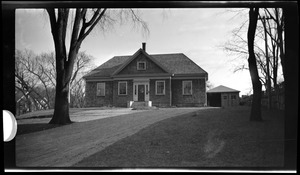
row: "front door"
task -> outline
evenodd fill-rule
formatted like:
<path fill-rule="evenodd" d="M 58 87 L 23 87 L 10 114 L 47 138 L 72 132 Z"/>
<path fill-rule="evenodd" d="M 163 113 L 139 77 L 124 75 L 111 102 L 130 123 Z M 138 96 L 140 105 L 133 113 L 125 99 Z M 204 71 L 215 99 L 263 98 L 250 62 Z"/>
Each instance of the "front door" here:
<path fill-rule="evenodd" d="M 138 85 L 138 101 L 145 101 L 145 85 Z"/>

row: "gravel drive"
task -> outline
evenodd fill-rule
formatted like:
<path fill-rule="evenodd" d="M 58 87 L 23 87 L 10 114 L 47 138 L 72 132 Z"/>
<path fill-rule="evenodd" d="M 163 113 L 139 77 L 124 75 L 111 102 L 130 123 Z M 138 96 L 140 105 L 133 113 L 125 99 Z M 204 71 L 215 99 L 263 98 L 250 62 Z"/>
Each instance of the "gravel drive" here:
<path fill-rule="evenodd" d="M 84 111 L 76 113 L 71 116 L 72 120 L 77 122 L 72 124 L 46 130 L 37 132 L 20 135 L 16 136 L 16 165 L 19 167 L 68 167 L 93 154 L 104 149 L 106 147 L 125 137 L 133 135 L 142 129 L 154 123 L 165 119 L 207 108 L 162 108 L 158 110 L 128 110 L 126 115 L 123 110 L 123 112 L 116 110 L 111 111 L 105 115 L 103 110 Z M 24 119 L 27 121 L 35 119 Z"/>

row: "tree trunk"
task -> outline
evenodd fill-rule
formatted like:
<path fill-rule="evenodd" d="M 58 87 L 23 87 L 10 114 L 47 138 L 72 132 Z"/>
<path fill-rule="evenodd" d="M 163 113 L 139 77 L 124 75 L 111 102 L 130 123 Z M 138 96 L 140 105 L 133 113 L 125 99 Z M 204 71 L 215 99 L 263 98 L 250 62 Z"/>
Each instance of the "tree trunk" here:
<path fill-rule="evenodd" d="M 247 37 L 248 39 L 248 43 L 249 59 L 248 57 L 249 70 L 251 78 L 253 89 L 253 96 L 251 112 L 250 117 L 250 121 L 260 121 L 262 120 L 261 113 L 261 91 L 262 85 L 259 79 L 259 76 L 257 68 L 256 59 L 254 51 L 254 44 L 255 34 L 257 23 L 259 8 L 250 8 L 249 15 L 249 25 Z"/>
<path fill-rule="evenodd" d="M 270 66 L 270 60 L 268 52 L 268 40 L 267 33 L 266 20 L 267 20 L 264 16 L 262 20 L 262 21 L 264 29 L 265 40 L 265 44 L 266 60 L 267 73 L 266 82 L 267 87 L 266 90 L 268 98 L 268 109 L 271 109 L 272 107 L 272 92 L 271 88 L 270 71 L 269 64 Z"/>
<path fill-rule="evenodd" d="M 68 83 L 64 82 L 66 81 L 62 79 L 58 79 L 56 83 L 57 83 L 56 88 L 55 102 L 54 111 L 53 117 L 49 123 L 52 124 L 65 124 L 72 123 L 69 116 L 69 106 L 68 97 L 69 87 Z"/>
<path fill-rule="evenodd" d="M 285 74 L 286 76 L 286 71 L 285 67 L 286 69 L 285 62 L 285 53 L 283 41 L 283 23 L 280 19 L 279 12 L 278 10 L 280 9 L 275 8 L 275 13 L 277 21 L 276 20 L 277 25 L 278 39 L 278 43 L 280 51 L 280 56 L 282 68 L 284 79 L 286 79 Z"/>

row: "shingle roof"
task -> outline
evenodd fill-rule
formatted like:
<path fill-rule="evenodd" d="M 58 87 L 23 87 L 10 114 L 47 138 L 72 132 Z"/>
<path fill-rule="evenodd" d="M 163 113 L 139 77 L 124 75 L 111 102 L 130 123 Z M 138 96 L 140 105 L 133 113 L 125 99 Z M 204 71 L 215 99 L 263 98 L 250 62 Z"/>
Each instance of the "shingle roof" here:
<path fill-rule="evenodd" d="M 181 53 L 176 53 L 172 54 L 157 54 L 149 55 L 168 70 L 168 72 L 176 75 L 177 74 L 202 74 L 206 76 L 207 76 L 207 72 L 200 67 L 191 60 L 188 57 Z M 128 60 L 132 57 L 130 56 L 115 56 L 92 71 L 84 76 L 84 78 L 98 77 L 101 78 L 109 77 Z"/>
<path fill-rule="evenodd" d="M 229 92 L 240 92 L 240 91 L 230 88 L 229 88 L 225 86 L 221 85 L 219 86 L 214 88 L 207 91 L 207 93 L 214 93 Z"/>
<path fill-rule="evenodd" d="M 177 74 L 187 74 L 202 73 L 206 73 L 207 75 L 207 72 L 203 70 L 203 69 L 182 53 L 178 53 L 174 54 L 162 54 L 150 55 L 168 69 L 170 73 Z"/>
<path fill-rule="evenodd" d="M 131 57 L 132 56 L 115 56 L 98 67 L 94 69 L 90 72 L 84 76 L 85 78 L 90 77 L 108 77 L 112 75 L 125 61 Z"/>

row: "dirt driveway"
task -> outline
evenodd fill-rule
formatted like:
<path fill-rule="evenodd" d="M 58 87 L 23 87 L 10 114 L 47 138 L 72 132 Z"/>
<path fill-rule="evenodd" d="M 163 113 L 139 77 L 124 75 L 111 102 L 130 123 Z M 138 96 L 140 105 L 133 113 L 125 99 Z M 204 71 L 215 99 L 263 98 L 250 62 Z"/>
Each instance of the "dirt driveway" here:
<path fill-rule="evenodd" d="M 16 163 L 17 167 L 67 167 L 71 166 L 84 158 L 104 149 L 106 147 L 125 137 L 132 135 L 142 129 L 154 123 L 165 119 L 200 110 L 207 109 L 205 108 L 163 108 L 158 110 L 153 110 L 135 111 L 129 114 L 121 115 L 94 120 L 85 121 L 81 121 L 68 125 L 38 132 L 20 135 L 16 136 Z M 85 111 L 84 117 L 95 115 L 96 116 L 100 114 L 95 111 Z M 98 117 L 91 117 L 88 119 L 94 119 Z"/>

